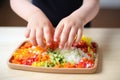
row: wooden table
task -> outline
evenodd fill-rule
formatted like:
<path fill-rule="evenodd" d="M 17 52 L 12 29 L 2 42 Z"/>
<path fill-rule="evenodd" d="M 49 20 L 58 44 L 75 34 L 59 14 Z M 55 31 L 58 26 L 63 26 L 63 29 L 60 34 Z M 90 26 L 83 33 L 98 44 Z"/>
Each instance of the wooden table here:
<path fill-rule="evenodd" d="M 9 57 L 17 46 L 18 46 L 18 42 L 19 43 L 25 39 L 24 35 L 25 29 L 25 27 L 0 27 L 0 80 L 120 80 L 120 28 L 93 28 L 85 29 L 84 32 L 85 35 L 90 37 L 99 44 L 99 47 L 100 59 L 97 71 L 97 73 L 93 74 L 61 74 L 45 73 L 35 72 L 25 71 L 10 69 L 7 64 L 8 59 Z"/>

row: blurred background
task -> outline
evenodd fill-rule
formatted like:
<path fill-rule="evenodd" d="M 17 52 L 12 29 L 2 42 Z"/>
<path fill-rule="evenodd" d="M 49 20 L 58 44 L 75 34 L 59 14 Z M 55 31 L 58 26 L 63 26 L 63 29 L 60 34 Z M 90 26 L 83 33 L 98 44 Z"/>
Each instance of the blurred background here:
<path fill-rule="evenodd" d="M 97 18 L 94 18 L 91 24 L 92 27 L 97 27 L 95 28 L 103 27 L 108 28 L 112 28 L 116 27 L 114 28 L 118 27 L 116 28 L 120 27 L 120 0 L 100 0 L 100 10 L 97 16 L 95 17 Z M 25 21 L 17 15 L 11 10 L 9 0 L 0 0 L 0 26 L 26 26 L 27 24 L 27 22 Z"/>

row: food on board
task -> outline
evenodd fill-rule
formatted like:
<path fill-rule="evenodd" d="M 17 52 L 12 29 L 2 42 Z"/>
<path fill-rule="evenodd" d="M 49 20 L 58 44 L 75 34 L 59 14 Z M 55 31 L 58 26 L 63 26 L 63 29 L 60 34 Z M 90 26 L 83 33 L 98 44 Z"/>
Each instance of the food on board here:
<path fill-rule="evenodd" d="M 45 67 L 62 68 L 90 68 L 94 67 L 95 63 L 96 56 L 97 54 L 97 47 L 98 47 L 96 42 L 92 41 L 93 40 L 89 37 L 87 37 L 83 35 L 79 43 L 73 43 L 72 47 L 70 49 L 62 48 L 64 49 L 59 49 L 58 47 L 58 43 L 56 43 L 54 42 L 52 46 L 47 46 L 44 48 L 43 48 L 39 46 L 34 46 L 28 41 L 25 42 L 14 52 L 12 57 L 10 61 L 11 63 L 25 65 L 39 67 Z"/>

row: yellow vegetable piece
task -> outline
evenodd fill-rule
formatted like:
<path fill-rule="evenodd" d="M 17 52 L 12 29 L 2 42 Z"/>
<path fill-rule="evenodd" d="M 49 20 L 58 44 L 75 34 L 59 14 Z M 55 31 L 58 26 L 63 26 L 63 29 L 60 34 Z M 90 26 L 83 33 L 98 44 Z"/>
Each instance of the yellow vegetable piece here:
<path fill-rule="evenodd" d="M 37 62 L 33 62 L 32 65 L 33 66 L 37 66 Z"/>
<path fill-rule="evenodd" d="M 86 37 L 84 34 L 81 39 L 81 40 L 85 41 L 88 45 L 91 45 L 92 39 L 90 37 Z"/>

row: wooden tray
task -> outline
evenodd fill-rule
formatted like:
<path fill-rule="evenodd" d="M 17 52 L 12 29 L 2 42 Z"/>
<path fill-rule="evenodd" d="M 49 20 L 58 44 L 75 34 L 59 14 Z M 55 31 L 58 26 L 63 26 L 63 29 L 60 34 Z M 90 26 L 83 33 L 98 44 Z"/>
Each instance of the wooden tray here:
<path fill-rule="evenodd" d="M 23 70 L 30 71 L 41 72 L 54 73 L 95 73 L 97 69 L 98 63 L 98 58 L 99 60 L 98 56 L 99 58 L 98 50 L 97 48 L 97 53 L 95 61 L 94 67 L 90 68 L 51 68 L 41 67 L 37 67 L 26 65 L 11 63 L 10 61 L 12 58 L 12 54 L 10 57 L 8 61 L 8 66 L 13 69 Z M 15 50 L 19 48 L 22 44 L 26 42 L 27 41 L 23 41 Z"/>

